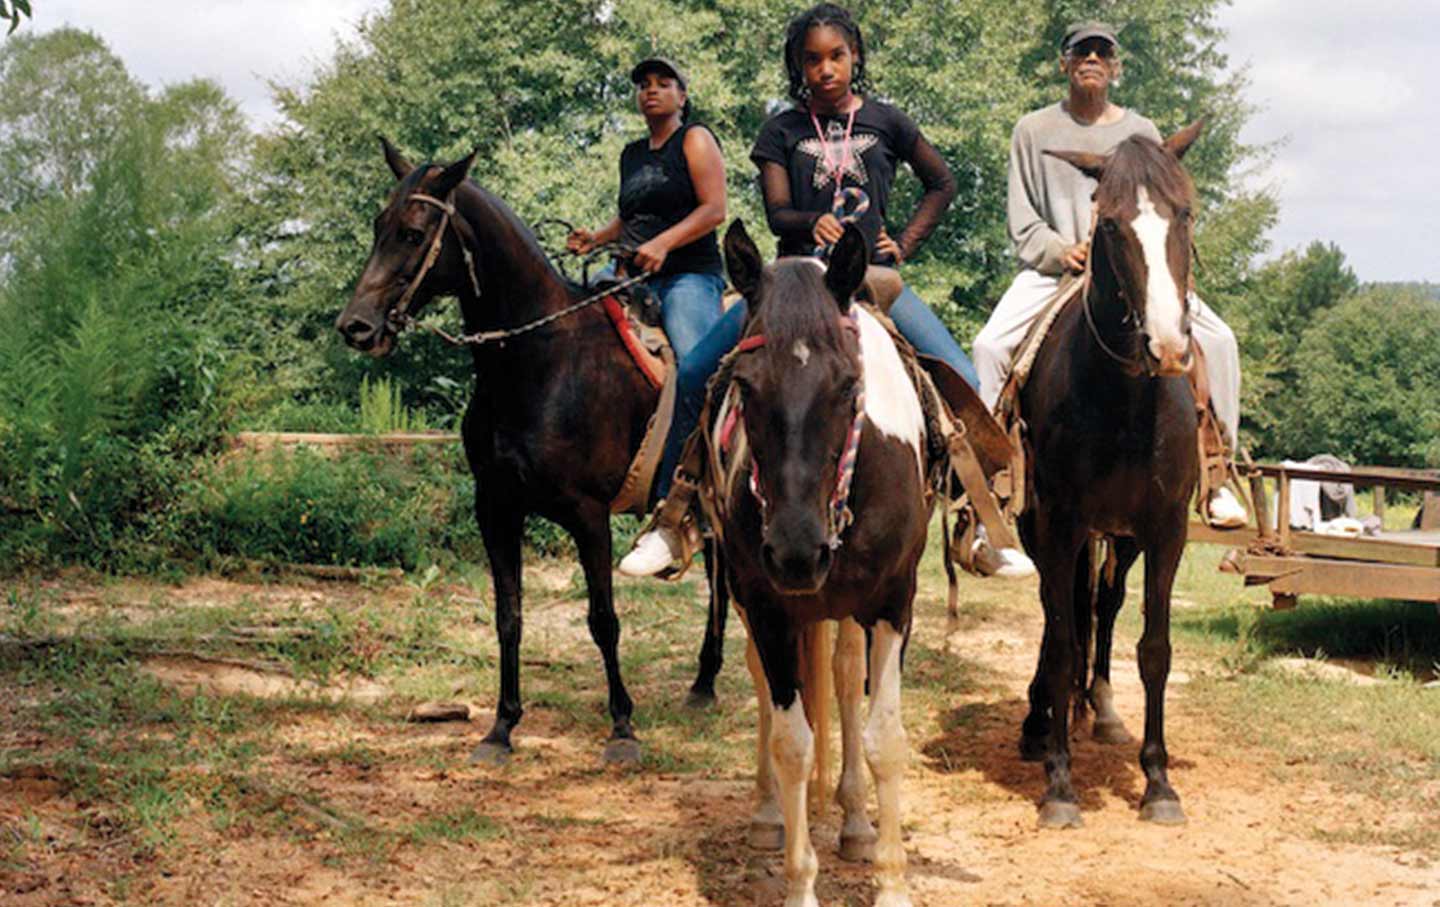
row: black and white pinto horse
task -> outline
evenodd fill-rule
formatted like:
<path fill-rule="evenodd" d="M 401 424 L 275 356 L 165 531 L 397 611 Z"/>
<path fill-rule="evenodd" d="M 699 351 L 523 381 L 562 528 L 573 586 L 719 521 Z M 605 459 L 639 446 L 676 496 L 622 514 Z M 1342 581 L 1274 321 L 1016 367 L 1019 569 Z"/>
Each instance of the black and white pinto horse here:
<path fill-rule="evenodd" d="M 917 394 L 891 336 L 874 316 L 851 301 L 865 274 L 869 249 L 853 225 L 836 245 L 827 269 L 811 259 L 782 259 L 767 266 L 738 220 L 725 235 L 725 253 L 731 281 L 749 302 L 749 315 L 726 400 L 714 424 L 712 446 L 731 450 L 714 502 L 731 588 L 747 626 L 761 670 L 754 671 L 762 715 L 761 789 L 765 794 L 765 728 L 783 818 L 788 907 L 812 907 L 818 863 L 810 840 L 806 800 L 817 741 L 799 693 L 821 662 L 805 653 L 806 634 L 824 620 L 840 622 L 832 671 L 841 706 L 843 769 L 836 797 L 844 811 L 840 854 L 853 859 L 874 854 L 880 907 L 909 905 L 901 831 L 900 789 L 909 749 L 900 709 L 901 655 L 910 628 L 917 569 L 924 547 L 931 501 L 924 472 L 924 418 Z M 859 767 L 861 751 L 875 779 L 879 804 L 879 839 L 865 814 L 866 788 Z M 867 678 L 866 628 L 872 632 L 868 669 L 870 708 L 862 728 L 859 709 Z M 827 707 L 824 696 L 812 697 L 812 719 Z"/>

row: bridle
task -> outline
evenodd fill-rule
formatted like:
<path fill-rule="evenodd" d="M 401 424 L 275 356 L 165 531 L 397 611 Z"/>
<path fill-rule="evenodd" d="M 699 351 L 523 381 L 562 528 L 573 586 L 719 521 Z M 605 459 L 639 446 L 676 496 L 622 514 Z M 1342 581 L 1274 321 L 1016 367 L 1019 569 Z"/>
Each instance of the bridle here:
<path fill-rule="evenodd" d="M 454 232 L 460 245 L 472 289 L 477 300 L 482 295 L 470 246 L 475 238 L 467 222 L 457 211 L 450 197 L 443 200 L 424 193 L 415 192 L 406 197 L 405 202 L 418 201 L 442 210 L 442 221 L 433 234 L 421 265 L 387 319 L 397 334 L 410 327 L 420 325 L 452 346 L 477 347 L 492 343 L 502 343 L 506 340 L 532 332 L 582 309 L 602 301 L 615 293 L 648 279 L 649 273 L 642 273 L 617 282 L 567 307 L 512 328 L 453 335 L 434 325 L 418 321 L 410 311 L 410 303 L 439 256 L 447 228 Z"/>
<path fill-rule="evenodd" d="M 863 346 L 857 342 L 857 359 L 861 364 L 861 376 L 856 391 L 853 417 L 836 470 L 836 482 L 826 508 L 826 545 L 833 551 L 840 547 L 842 534 L 855 521 L 849 502 L 858 456 L 858 449 L 865 420 L 865 392 L 863 378 Z M 768 525 L 769 505 L 761 487 L 759 461 L 751 444 L 748 488 L 759 507 L 763 532 Z M 743 399 L 737 395 L 736 401 L 729 413 L 722 429 L 722 447 L 728 442 L 729 437 L 743 417 Z M 767 342 L 765 334 L 753 334 L 741 340 L 732 355 L 743 355 L 765 346 Z M 841 325 L 859 339 L 859 325 L 853 315 L 841 316 Z"/>
<path fill-rule="evenodd" d="M 1099 231 L 1100 223 L 1098 203 L 1092 206 L 1091 227 L 1087 247 L 1086 261 L 1080 290 L 1082 306 L 1090 336 L 1105 354 L 1120 365 L 1123 371 L 1133 377 L 1145 376 L 1151 378 L 1157 377 L 1151 358 L 1144 355 L 1143 348 L 1140 357 L 1126 356 L 1116 352 L 1103 338 L 1096 323 L 1090 291 L 1094 285 L 1093 263 L 1096 249 L 1095 239 Z M 1106 260 L 1119 297 L 1125 303 L 1126 313 L 1121 320 L 1121 324 L 1133 328 L 1138 327 L 1138 315 L 1126 299 L 1123 281 L 1116 267 L 1114 256 L 1107 255 Z M 1194 340 L 1192 335 L 1188 342 L 1193 351 Z M 1144 331 L 1139 331 L 1140 336 L 1144 337 Z M 1186 318 L 1190 317 L 1187 306 Z M 1188 357 L 1194 352 L 1187 352 Z"/>

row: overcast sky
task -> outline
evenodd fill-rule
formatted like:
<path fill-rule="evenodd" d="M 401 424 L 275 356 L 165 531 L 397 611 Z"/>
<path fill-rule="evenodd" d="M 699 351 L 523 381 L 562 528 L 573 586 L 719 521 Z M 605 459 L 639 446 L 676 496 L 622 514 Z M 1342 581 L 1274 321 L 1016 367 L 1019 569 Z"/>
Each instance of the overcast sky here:
<path fill-rule="evenodd" d="M 1440 86 L 1432 59 L 1440 49 L 1440 0 L 1241 0 L 1222 13 L 1232 65 L 1250 64 L 1250 99 L 1262 107 L 1243 137 L 1250 141 L 1286 140 L 1264 178 L 1275 185 L 1281 197 L 1281 220 L 1271 235 L 1274 252 L 1320 239 L 1338 243 L 1362 280 L 1440 280 L 1440 256 L 1430 244 L 1440 238 Z M 43 31 L 66 23 L 98 32 L 138 78 L 152 86 L 203 75 L 220 81 L 258 126 L 275 118 L 265 81 L 300 82 L 367 11 L 384 7 L 382 0 L 36 0 L 34 21 L 21 27 Z"/>

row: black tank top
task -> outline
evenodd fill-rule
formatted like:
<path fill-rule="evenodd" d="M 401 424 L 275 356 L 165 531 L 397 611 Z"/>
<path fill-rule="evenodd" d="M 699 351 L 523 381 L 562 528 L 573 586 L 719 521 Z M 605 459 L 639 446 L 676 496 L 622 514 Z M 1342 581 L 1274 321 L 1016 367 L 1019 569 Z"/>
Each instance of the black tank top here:
<path fill-rule="evenodd" d="M 619 212 L 622 223 L 621 241 L 638 247 L 681 221 L 699 205 L 684 152 L 684 137 L 691 128 L 709 128 L 699 124 L 684 124 L 670 136 L 660 148 L 651 150 L 648 137 L 628 144 L 621 154 L 621 183 L 619 197 Z M 666 275 L 693 272 L 723 273 L 716 233 L 712 230 L 691 243 L 669 251 L 661 273 Z"/>

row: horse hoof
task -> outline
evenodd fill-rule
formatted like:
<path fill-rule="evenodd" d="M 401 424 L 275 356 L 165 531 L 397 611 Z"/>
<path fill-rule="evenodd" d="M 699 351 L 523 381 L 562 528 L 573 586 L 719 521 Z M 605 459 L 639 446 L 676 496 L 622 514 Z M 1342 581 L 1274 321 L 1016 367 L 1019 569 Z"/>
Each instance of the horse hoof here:
<path fill-rule="evenodd" d="M 1077 828 L 1082 827 L 1083 823 L 1078 805 L 1070 802 L 1053 800 L 1044 802 L 1040 808 L 1038 823 L 1041 828 L 1056 829 Z"/>
<path fill-rule="evenodd" d="M 472 752 L 469 758 L 469 763 L 473 765 L 502 766 L 508 763 L 513 751 L 510 745 L 488 741 L 482 741 Z"/>
<path fill-rule="evenodd" d="M 749 827 L 747 838 L 749 846 L 756 850 L 770 852 L 783 850 L 785 835 L 783 825 L 775 825 L 756 822 L 752 822 Z"/>
<path fill-rule="evenodd" d="M 641 759 L 641 748 L 638 740 L 631 738 L 613 738 L 606 743 L 603 753 L 603 759 L 606 765 L 637 765 Z"/>
<path fill-rule="evenodd" d="M 873 831 L 866 835 L 862 834 L 848 835 L 842 834 L 839 841 L 838 854 L 841 859 L 848 862 L 873 862 L 875 858 L 876 835 Z"/>
<path fill-rule="evenodd" d="M 1176 826 L 1186 824 L 1187 820 L 1178 800 L 1164 799 L 1159 799 L 1143 804 L 1140 810 L 1140 820 L 1160 825 Z"/>
<path fill-rule="evenodd" d="M 685 702 L 686 709 L 698 711 L 706 711 L 715 707 L 717 700 L 713 690 L 703 690 L 691 689 Z"/>
<path fill-rule="evenodd" d="M 1048 746 L 1046 737 L 1040 736 L 1022 736 L 1019 745 L 1020 758 L 1024 762 L 1043 762 Z"/>
<path fill-rule="evenodd" d="M 1109 745 L 1121 745 L 1130 743 L 1134 740 L 1120 720 L 1107 721 L 1097 720 L 1094 724 L 1092 731 L 1093 739 L 1099 743 Z"/>

